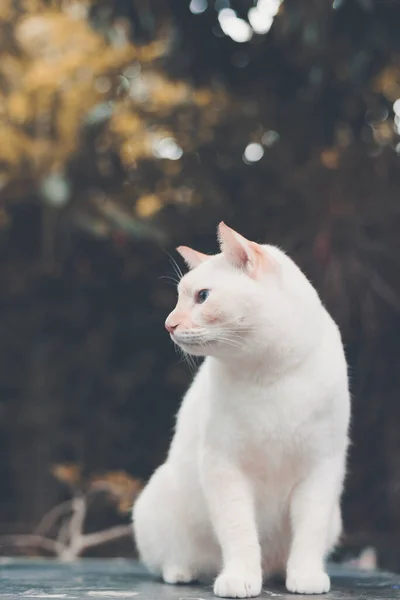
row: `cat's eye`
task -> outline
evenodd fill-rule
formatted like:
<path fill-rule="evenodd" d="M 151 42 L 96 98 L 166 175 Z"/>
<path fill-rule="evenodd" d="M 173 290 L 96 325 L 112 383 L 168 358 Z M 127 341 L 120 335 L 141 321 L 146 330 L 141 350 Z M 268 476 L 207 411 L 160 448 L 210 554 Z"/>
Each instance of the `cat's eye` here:
<path fill-rule="evenodd" d="M 204 303 L 207 299 L 210 293 L 210 290 L 204 289 L 197 292 L 196 297 L 196 303 L 200 304 Z"/>

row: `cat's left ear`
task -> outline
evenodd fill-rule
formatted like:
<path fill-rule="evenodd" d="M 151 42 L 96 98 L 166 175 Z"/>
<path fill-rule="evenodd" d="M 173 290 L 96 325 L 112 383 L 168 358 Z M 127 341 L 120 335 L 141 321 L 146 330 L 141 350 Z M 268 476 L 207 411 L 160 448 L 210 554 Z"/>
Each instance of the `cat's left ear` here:
<path fill-rule="evenodd" d="M 181 255 L 189 269 L 193 269 L 206 260 L 210 258 L 208 255 L 202 253 L 188 247 L 184 246 L 180 246 L 176 248 L 177 252 Z"/>
<path fill-rule="evenodd" d="M 248 240 L 222 222 L 218 225 L 218 237 L 220 248 L 222 253 L 231 264 L 237 268 L 245 270 L 248 274 L 254 278 L 260 275 L 268 269 L 269 262 L 265 252 L 259 244 Z"/>

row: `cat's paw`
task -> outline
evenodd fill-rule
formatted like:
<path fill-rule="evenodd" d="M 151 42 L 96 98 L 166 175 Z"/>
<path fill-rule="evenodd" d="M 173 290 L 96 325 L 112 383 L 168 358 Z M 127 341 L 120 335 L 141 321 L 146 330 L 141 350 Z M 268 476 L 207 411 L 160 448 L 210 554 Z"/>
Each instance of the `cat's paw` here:
<path fill-rule="evenodd" d="M 163 568 L 162 576 L 165 583 L 172 584 L 180 584 L 193 582 L 195 580 L 195 576 L 189 568 L 181 566 L 168 566 Z"/>
<path fill-rule="evenodd" d="M 286 587 L 289 592 L 301 594 L 321 594 L 329 592 L 330 588 L 330 578 L 325 572 L 321 571 L 298 570 L 288 571 L 286 582 Z"/>
<path fill-rule="evenodd" d="M 246 572 L 240 573 L 241 572 L 224 571 L 217 578 L 214 585 L 214 595 L 225 598 L 244 598 L 255 597 L 260 595 L 262 587 L 262 577 L 261 573 Z"/>

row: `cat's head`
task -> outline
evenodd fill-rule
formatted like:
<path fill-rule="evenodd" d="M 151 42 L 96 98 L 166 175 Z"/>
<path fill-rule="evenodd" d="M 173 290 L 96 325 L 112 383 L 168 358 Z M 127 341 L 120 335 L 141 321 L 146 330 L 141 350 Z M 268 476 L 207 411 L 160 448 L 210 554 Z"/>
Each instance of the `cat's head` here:
<path fill-rule="evenodd" d="M 297 277 L 301 286 L 305 278 L 290 259 L 275 247 L 260 245 L 245 238 L 221 222 L 217 230 L 221 253 L 210 257 L 185 246 L 177 249 L 190 269 L 181 279 L 178 286 L 178 300 L 175 308 L 166 319 L 165 326 L 173 341 L 185 352 L 192 355 L 225 357 L 247 355 L 269 345 L 289 327 L 296 311 L 293 307 L 298 288 Z M 288 280 L 287 268 L 294 270 Z M 290 293 L 294 283 L 294 293 Z"/>

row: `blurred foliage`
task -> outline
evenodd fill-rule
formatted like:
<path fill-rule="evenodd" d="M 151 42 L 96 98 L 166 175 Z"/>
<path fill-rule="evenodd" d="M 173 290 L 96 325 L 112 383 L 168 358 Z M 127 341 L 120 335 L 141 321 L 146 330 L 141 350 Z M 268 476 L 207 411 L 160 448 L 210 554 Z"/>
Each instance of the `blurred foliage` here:
<path fill-rule="evenodd" d="M 54 477 L 67 486 L 70 494 L 70 498 L 51 508 L 42 518 L 32 533 L 19 534 L 0 536 L 0 546 L 13 553 L 19 549 L 31 556 L 36 556 L 43 553 L 52 555 L 63 561 L 72 561 L 93 548 L 124 538 L 132 538 L 132 528 L 130 523 L 126 523 L 110 526 L 97 531 L 87 532 L 87 522 L 94 505 L 101 506 L 99 499 L 111 501 L 118 513 L 126 517 L 131 515 L 132 506 L 142 486 L 141 482 L 122 472 L 109 472 L 97 477 L 93 477 L 86 481 L 82 480 L 82 472 L 78 465 L 70 464 L 57 464 L 51 470 Z"/>
<path fill-rule="evenodd" d="M 174 300 L 174 292 L 161 277 L 171 272 L 167 255 L 180 242 L 207 252 L 216 250 L 215 227 L 220 218 L 252 238 L 281 245 L 305 268 L 343 332 L 350 364 L 354 413 L 345 515 L 346 529 L 367 539 L 377 533 L 400 537 L 400 376 L 398 365 L 400 357 L 399 196 L 400 182 L 400 4 L 394 0 L 257 0 L 86 0 L 2 0 L 0 8 L 0 317 L 1 479 L 9 481 L 0 498 L 5 527 L 28 529 L 63 496 L 47 469 L 55 462 L 85 465 L 81 472 L 65 471 L 72 477 L 91 478 L 95 473 L 123 469 L 142 480 L 164 457 L 179 400 L 191 376 L 178 361 L 163 331 L 163 321 Z"/>
<path fill-rule="evenodd" d="M 118 168 L 128 176 L 130 172 L 140 172 L 137 162 L 166 158 L 158 166 L 158 181 L 154 186 L 146 176 L 135 182 L 134 192 L 124 196 L 124 209 L 112 205 L 99 189 L 93 190 L 88 204 L 97 217 L 82 218 L 78 221 L 99 235 L 106 234 L 108 229 L 102 218 L 116 223 L 116 227 L 136 232 L 134 216 L 149 217 L 174 198 L 172 183 L 182 168 L 169 160 L 179 158 L 184 150 L 192 153 L 199 144 L 210 139 L 220 111 L 227 103 L 222 87 L 198 89 L 183 81 L 174 81 L 166 77 L 161 63 L 171 52 L 173 29 L 169 19 L 163 20 L 155 29 L 153 41 L 141 44 L 130 42 L 133 24 L 114 13 L 114 2 L 102 3 L 68 0 L 56 2 L 27 0 L 23 2 L 8 2 L 1 7 L 0 34 L 4 41 L 0 50 L 0 95 L 1 117 L 0 142 L 0 173 L 1 195 L 6 200 L 24 198 L 33 188 L 42 199 L 52 206 L 63 206 L 73 200 L 76 181 L 66 173 L 85 136 L 90 136 L 90 148 L 94 155 L 93 167 L 101 179 L 110 179 Z M 192 194 L 187 192 L 179 195 L 182 202 L 190 202 Z"/>
<path fill-rule="evenodd" d="M 81 469 L 78 465 L 72 464 L 61 464 L 59 465 L 54 465 L 51 470 L 52 475 L 58 480 L 68 485 L 72 489 L 77 489 L 80 485 L 82 476 Z"/>
<path fill-rule="evenodd" d="M 104 490 L 116 501 L 118 510 L 121 514 L 130 516 L 134 501 L 141 488 L 141 483 L 137 480 L 133 478 L 123 471 L 107 473 L 101 476 L 93 477 L 90 482 L 90 489 L 96 491 Z"/>
<path fill-rule="evenodd" d="M 122 471 L 114 471 L 92 476 L 86 482 L 83 478 L 82 469 L 77 464 L 56 464 L 51 470 L 52 475 L 59 481 L 65 484 L 73 494 L 89 494 L 103 492 L 111 498 L 116 504 L 117 509 L 121 514 L 126 515 L 130 514 L 135 499 L 141 488 L 141 482 Z"/>

